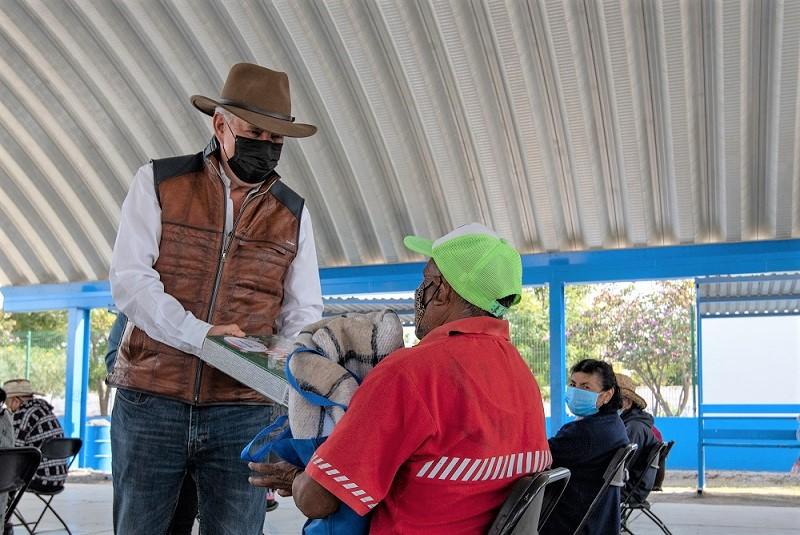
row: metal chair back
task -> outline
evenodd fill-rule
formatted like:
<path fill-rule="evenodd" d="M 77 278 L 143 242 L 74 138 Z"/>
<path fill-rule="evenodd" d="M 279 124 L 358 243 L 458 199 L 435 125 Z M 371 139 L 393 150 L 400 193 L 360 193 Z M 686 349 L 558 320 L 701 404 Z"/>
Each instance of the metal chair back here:
<path fill-rule="evenodd" d="M 504 503 L 489 530 L 489 535 L 537 535 L 542 524 L 542 513 L 548 516 L 562 494 L 570 476 L 569 470 L 562 468 L 556 468 L 521 478 L 514 486 L 509 496 Z"/>
<path fill-rule="evenodd" d="M 611 460 L 603 476 L 603 483 L 578 526 L 574 532 L 574 535 L 578 535 L 587 523 L 589 518 L 594 511 L 600 499 L 611 485 L 618 486 L 624 486 L 625 471 L 628 462 L 638 446 L 635 444 L 629 444 L 618 449 L 614 456 Z"/>
<path fill-rule="evenodd" d="M 36 472 L 41 460 L 41 453 L 37 448 L 29 447 L 20 447 L 18 448 L 6 448 L 0 449 L 0 493 L 15 492 L 15 497 L 4 510 L 5 517 L 9 519 Z"/>

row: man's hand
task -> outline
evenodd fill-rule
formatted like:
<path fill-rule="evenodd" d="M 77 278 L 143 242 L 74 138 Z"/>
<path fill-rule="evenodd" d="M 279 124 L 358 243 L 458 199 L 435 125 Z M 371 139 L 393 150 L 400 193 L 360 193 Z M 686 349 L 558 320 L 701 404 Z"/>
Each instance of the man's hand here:
<path fill-rule="evenodd" d="M 303 470 L 285 461 L 281 461 L 276 463 L 248 463 L 250 470 L 260 475 L 253 474 L 249 479 L 250 484 L 254 486 L 273 488 L 282 496 L 291 496 L 292 492 L 292 484 L 296 476 L 304 471 Z"/>
<path fill-rule="evenodd" d="M 223 325 L 213 325 L 206 335 L 210 336 L 229 335 L 233 336 L 242 337 L 246 336 L 246 335 L 237 324 L 227 324 Z"/>

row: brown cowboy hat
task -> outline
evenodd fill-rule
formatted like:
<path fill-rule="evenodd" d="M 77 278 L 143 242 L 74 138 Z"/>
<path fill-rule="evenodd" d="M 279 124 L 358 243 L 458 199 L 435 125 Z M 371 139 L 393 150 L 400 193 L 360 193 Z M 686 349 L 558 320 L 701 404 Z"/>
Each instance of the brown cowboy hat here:
<path fill-rule="evenodd" d="M 636 386 L 631 378 L 624 374 L 616 373 L 617 383 L 620 389 L 622 397 L 629 399 L 641 409 L 645 409 L 647 406 L 646 400 L 637 394 L 635 390 Z"/>
<path fill-rule="evenodd" d="M 219 99 L 215 100 L 201 95 L 192 95 L 191 101 L 196 108 L 212 117 L 216 107 L 221 106 L 243 120 L 269 132 L 286 136 L 299 138 L 312 136 L 318 128 L 309 124 L 295 123 L 295 118 L 291 114 L 291 102 L 288 77 L 286 73 L 272 70 L 258 65 L 247 63 L 237 63 L 231 68 Z"/>

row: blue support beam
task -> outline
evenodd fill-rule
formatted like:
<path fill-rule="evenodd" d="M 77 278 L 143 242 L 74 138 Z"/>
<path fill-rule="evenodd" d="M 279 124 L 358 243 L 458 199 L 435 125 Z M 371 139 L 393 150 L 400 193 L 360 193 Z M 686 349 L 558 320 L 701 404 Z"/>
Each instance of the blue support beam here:
<path fill-rule="evenodd" d="M 324 268 L 320 269 L 320 276 L 323 295 L 354 295 L 366 293 L 386 293 L 408 291 L 414 291 L 421 282 L 425 262 L 413 263 Z"/>
<path fill-rule="evenodd" d="M 523 285 L 547 285 L 556 280 L 566 283 L 591 283 L 679 278 L 733 274 L 746 274 L 788 271 L 800 271 L 800 239 L 766 241 L 575 252 L 533 254 L 523 255 Z M 421 279 L 424 262 L 400 264 L 321 268 L 320 274 L 324 295 L 354 295 L 366 293 L 385 293 L 415 290 Z M 10 313 L 63 309 L 72 307 L 89 308 L 113 307 L 108 281 L 89 282 L 0 288 L 4 298 L 3 309 Z"/>
<path fill-rule="evenodd" d="M 83 283 L 48 284 L 0 288 L 0 294 L 2 294 L 2 309 L 8 313 L 34 312 L 75 308 L 113 308 L 113 302 L 108 281 L 95 281 Z"/>
<path fill-rule="evenodd" d="M 677 246 L 523 255 L 523 284 L 534 284 L 547 283 L 554 279 L 569 283 L 590 283 L 683 278 L 711 275 L 764 273 L 800 270 L 800 239 Z"/>
<path fill-rule="evenodd" d="M 550 432 L 553 436 L 563 425 L 566 421 L 565 400 L 566 376 L 566 315 L 565 286 L 562 281 L 555 280 L 550 283 L 549 290 L 549 329 L 550 373 L 551 427 Z"/>
<path fill-rule="evenodd" d="M 90 309 L 84 308 L 69 308 L 68 313 L 68 326 L 66 372 L 66 382 L 64 427 L 65 437 L 79 437 L 86 442 L 86 430 L 89 369 L 90 331 Z M 80 466 L 85 466 L 84 452 L 87 448 L 82 448 L 78 462 Z"/>
<path fill-rule="evenodd" d="M 703 318 L 700 314 L 700 304 L 696 302 L 696 331 L 697 377 L 697 404 L 696 408 L 697 414 L 698 433 L 697 450 L 697 466 L 698 470 L 697 481 L 697 494 L 702 494 L 705 482 L 705 453 L 703 443 L 704 428 L 703 417 L 703 371 L 702 330 Z M 695 290 L 697 295 L 699 285 L 695 284 Z"/>

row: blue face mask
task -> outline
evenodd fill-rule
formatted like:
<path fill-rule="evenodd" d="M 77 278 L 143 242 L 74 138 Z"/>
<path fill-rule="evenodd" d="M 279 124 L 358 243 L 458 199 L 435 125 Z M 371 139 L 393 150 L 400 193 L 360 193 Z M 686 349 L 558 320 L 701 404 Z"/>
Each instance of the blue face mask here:
<path fill-rule="evenodd" d="M 594 415 L 598 412 L 597 403 L 599 394 L 595 392 L 574 387 L 568 386 L 566 390 L 566 403 L 573 415 L 582 417 Z"/>

